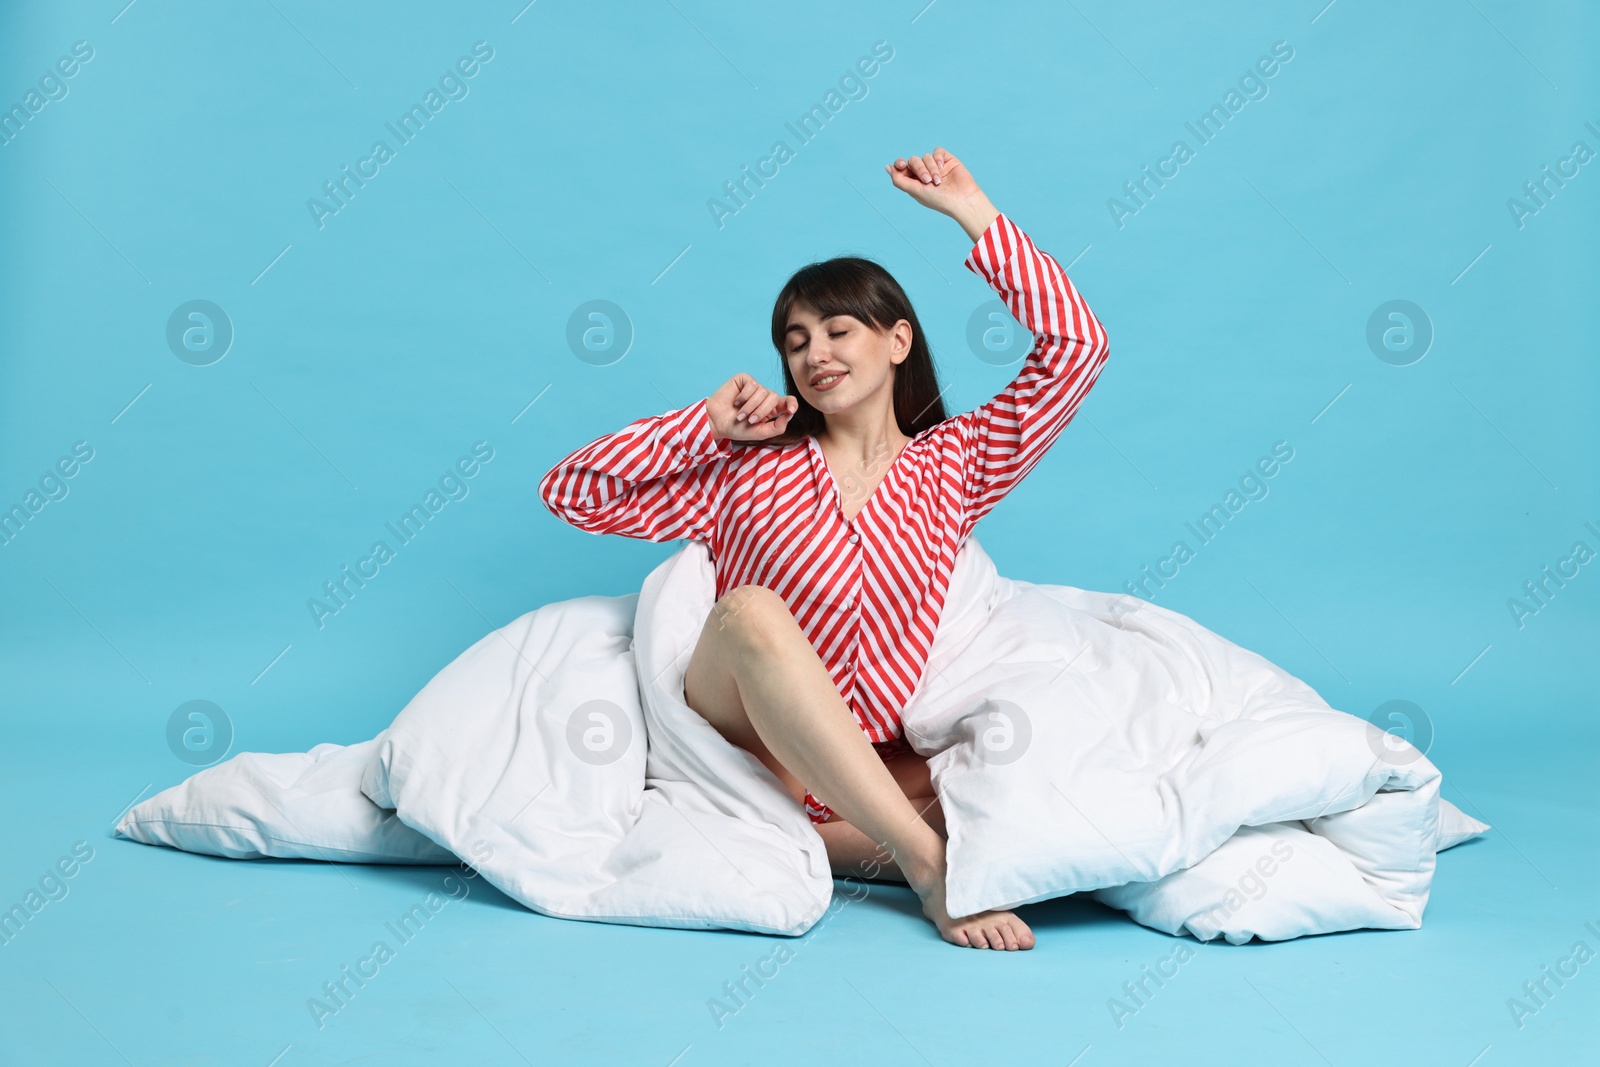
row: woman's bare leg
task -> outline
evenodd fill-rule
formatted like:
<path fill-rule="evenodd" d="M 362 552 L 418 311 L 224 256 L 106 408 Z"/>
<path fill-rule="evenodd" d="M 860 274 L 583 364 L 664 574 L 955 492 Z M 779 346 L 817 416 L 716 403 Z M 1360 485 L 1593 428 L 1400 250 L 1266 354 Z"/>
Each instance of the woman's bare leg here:
<path fill-rule="evenodd" d="M 713 605 L 689 664 L 684 683 L 685 700 L 726 738 L 761 759 L 791 791 L 810 789 L 892 858 L 944 939 L 962 947 L 1031 948 L 1035 941 L 1028 927 L 1011 912 L 990 911 L 954 918 L 945 910 L 945 841 L 913 806 L 854 719 L 817 654 L 777 592 L 750 584 L 731 591 Z"/>
<path fill-rule="evenodd" d="M 894 881 L 909 884 L 908 880 L 888 852 L 857 827 L 842 818 L 836 818 L 813 825 L 823 839 L 828 852 L 832 873 L 837 877 L 851 877 Z M 944 825 L 937 798 L 933 796 L 913 797 L 908 796 L 913 806 L 927 823 L 945 839 Z"/>
<path fill-rule="evenodd" d="M 907 879 L 888 852 L 847 820 L 837 817 L 813 825 L 826 844 L 832 871 L 836 877 L 851 877 L 887 880 L 907 883 Z M 932 784 L 926 758 L 908 749 L 891 755 L 883 761 L 886 768 L 922 818 L 944 839 L 948 837 L 943 812 Z M 804 799 L 802 790 L 795 794 L 797 801 Z"/>

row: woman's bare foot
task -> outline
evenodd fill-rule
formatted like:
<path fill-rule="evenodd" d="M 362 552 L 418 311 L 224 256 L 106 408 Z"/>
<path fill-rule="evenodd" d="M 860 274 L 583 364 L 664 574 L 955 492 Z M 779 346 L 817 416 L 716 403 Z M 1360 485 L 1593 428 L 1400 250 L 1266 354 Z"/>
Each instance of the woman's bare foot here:
<path fill-rule="evenodd" d="M 922 902 L 924 914 L 933 922 L 945 941 L 964 947 L 1016 950 L 1034 948 L 1035 939 L 1029 927 L 1012 912 L 999 910 L 984 911 L 961 917 L 951 917 L 946 908 L 945 868 L 941 858 L 937 873 L 923 884 L 911 883 Z"/>

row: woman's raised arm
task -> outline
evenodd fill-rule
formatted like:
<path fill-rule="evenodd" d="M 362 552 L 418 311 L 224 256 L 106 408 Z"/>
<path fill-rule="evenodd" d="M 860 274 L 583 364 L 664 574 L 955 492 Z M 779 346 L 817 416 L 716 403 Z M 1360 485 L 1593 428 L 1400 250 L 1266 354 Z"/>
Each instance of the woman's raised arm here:
<path fill-rule="evenodd" d="M 942 147 L 925 155 L 900 159 L 887 168 L 894 184 L 920 203 L 956 219 L 974 243 L 964 265 L 985 279 L 1015 317 L 1038 339 L 1014 380 L 988 403 L 946 422 L 963 437 L 965 457 L 966 514 L 960 533 L 962 537 L 1035 466 L 1070 421 L 1097 378 L 1109 354 L 1108 335 L 1054 258 L 1041 250 L 1008 217 L 995 209 L 962 163 Z"/>
<path fill-rule="evenodd" d="M 1014 379 L 989 402 L 950 421 L 965 438 L 967 509 L 960 535 L 965 536 L 1041 459 L 1069 423 L 1100 374 L 1110 352 L 1107 333 L 1054 258 L 1041 250 L 1002 212 L 977 239 L 964 265 L 985 279 L 1015 317 L 1035 335 L 1037 341 Z"/>

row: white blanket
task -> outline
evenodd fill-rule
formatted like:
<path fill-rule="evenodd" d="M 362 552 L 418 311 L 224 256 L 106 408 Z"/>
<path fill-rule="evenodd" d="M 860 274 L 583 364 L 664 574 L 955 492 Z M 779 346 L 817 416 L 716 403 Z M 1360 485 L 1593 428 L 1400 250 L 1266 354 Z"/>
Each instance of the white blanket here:
<path fill-rule="evenodd" d="M 1005 579 L 972 537 L 962 547 L 924 679 L 902 715 L 908 740 L 929 762 L 948 828 L 948 904 L 955 915 L 1085 891 L 1156 929 L 1238 942 L 1362 928 L 1417 928 L 1427 900 L 1437 851 L 1488 829 L 1439 798 L 1440 771 L 1417 750 L 1328 705 L 1304 683 L 1181 615 L 1128 596 Z M 305 754 L 242 754 L 132 808 L 116 827 L 120 837 L 239 858 L 264 855 L 411 863 L 463 861 L 522 904 L 550 916 L 645 925 L 801 935 L 828 909 L 833 886 L 824 845 L 802 810 L 758 760 L 727 742 L 682 700 L 683 673 L 715 597 L 708 550 L 692 541 L 652 571 L 637 595 L 581 597 L 537 608 L 478 641 L 436 675 L 377 738 L 352 747 L 321 745 Z"/>

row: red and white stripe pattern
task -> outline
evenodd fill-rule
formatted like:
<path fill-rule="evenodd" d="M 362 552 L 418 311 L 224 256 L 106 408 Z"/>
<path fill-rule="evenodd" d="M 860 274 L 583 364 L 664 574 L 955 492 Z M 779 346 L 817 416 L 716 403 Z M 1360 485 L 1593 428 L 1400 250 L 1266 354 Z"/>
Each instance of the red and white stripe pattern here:
<path fill-rule="evenodd" d="M 636 421 L 572 453 L 542 477 L 540 495 L 550 511 L 582 530 L 662 541 L 687 538 L 708 542 L 719 597 L 748 583 L 780 593 L 866 735 L 884 757 L 901 743 L 900 714 L 917 688 L 938 625 L 957 550 L 979 520 L 1037 464 L 1068 423 L 1099 375 L 1109 351 L 1107 335 L 1058 264 L 1001 212 L 974 244 L 963 265 L 983 277 L 1037 341 L 1013 381 L 986 404 L 918 433 L 890 463 L 880 484 L 852 520 L 843 517 L 840 490 L 814 437 L 782 449 L 716 438 L 705 402 Z M 834 812 L 808 792 L 805 805 L 814 823 L 829 820 Z"/>

